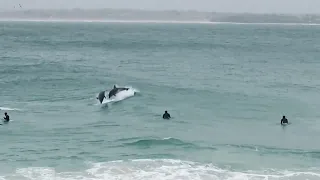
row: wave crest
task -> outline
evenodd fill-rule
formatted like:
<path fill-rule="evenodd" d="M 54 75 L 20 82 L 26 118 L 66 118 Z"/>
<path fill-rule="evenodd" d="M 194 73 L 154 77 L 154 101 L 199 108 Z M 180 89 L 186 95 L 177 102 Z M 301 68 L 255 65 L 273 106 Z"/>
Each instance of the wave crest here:
<path fill-rule="evenodd" d="M 146 139 L 138 140 L 134 142 L 129 143 L 125 143 L 125 145 L 137 146 L 142 147 L 160 146 L 194 146 L 195 146 L 194 144 L 185 142 L 181 140 L 173 138 L 169 137 L 171 138 L 155 139 Z"/>
<path fill-rule="evenodd" d="M 22 111 L 20 109 L 14 108 L 4 107 L 0 107 L 0 110 L 5 111 Z"/>

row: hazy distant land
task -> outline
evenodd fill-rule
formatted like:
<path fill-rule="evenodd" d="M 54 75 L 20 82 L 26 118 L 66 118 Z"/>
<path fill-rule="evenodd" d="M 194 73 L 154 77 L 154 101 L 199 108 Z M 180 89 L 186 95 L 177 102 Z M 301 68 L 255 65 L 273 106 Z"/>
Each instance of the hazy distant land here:
<path fill-rule="evenodd" d="M 85 20 L 106 21 L 110 20 L 117 21 L 115 20 L 124 21 L 174 21 L 213 22 L 223 22 L 246 23 L 301 23 L 320 24 L 320 15 L 309 14 L 303 15 L 274 14 L 261 14 L 239 13 L 223 13 L 209 12 L 187 11 L 158 11 L 136 10 L 132 10 L 124 9 L 120 10 L 112 9 L 102 9 L 86 10 L 82 9 L 62 10 L 22 10 L 10 11 L 0 11 L 0 19 L 3 20 Z"/>

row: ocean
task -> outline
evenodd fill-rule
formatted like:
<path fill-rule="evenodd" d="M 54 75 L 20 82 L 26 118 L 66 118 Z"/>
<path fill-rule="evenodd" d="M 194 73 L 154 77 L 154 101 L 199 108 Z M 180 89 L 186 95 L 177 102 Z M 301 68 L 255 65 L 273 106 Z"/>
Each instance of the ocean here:
<path fill-rule="evenodd" d="M 140 23 L 120 22 L 45 22 L 1 21 L 0 29 L 0 113 L 8 112 L 12 122 L 0 126 L 0 179 L 7 180 L 148 180 L 272 180 L 320 180 L 320 146 L 317 142 L 320 135 L 320 71 L 320 26 L 268 24 Z M 101 105 L 96 99 L 98 92 L 111 90 L 114 85 L 130 88 L 120 93 L 111 101 L 107 99 Z M 281 116 L 286 116 L 290 124 L 286 126 L 280 126 Z M 163 121 L 162 115 L 166 109 L 173 118 Z"/>

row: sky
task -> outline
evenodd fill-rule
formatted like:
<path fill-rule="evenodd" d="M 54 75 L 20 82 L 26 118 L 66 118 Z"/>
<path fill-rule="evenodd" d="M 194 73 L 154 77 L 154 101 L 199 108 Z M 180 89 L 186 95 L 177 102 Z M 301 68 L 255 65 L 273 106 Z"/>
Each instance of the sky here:
<path fill-rule="evenodd" d="M 0 9 L 4 10 L 14 10 L 14 5 L 17 9 L 21 3 L 24 9 L 62 9 L 83 8 L 81 9 L 90 8 L 113 8 L 117 9 L 124 8 L 154 10 L 192 10 L 205 11 L 228 12 L 240 12 L 263 13 L 320 13 L 320 0 L 0 0 Z"/>

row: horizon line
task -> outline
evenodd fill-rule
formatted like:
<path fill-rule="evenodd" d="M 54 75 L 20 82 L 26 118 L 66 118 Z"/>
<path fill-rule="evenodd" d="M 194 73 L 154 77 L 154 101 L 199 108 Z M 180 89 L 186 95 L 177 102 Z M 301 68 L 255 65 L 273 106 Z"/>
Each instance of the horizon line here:
<path fill-rule="evenodd" d="M 161 24 L 161 23 L 165 24 L 169 23 L 170 24 L 208 24 L 206 25 L 213 24 L 222 24 L 243 25 L 270 25 L 299 26 L 320 26 L 320 24 L 314 23 L 255 23 L 250 23 L 230 22 L 222 22 L 216 21 L 218 22 L 204 21 L 181 21 L 171 20 L 173 21 L 165 20 L 93 20 L 85 19 L 81 20 L 75 19 L 17 19 L 11 18 L 13 19 L 1 19 L 0 17 L 0 22 L 41 22 L 50 23 L 54 22 L 71 23 L 123 23 L 133 23 L 140 24 L 138 23 Z"/>
<path fill-rule="evenodd" d="M 55 8 L 32 8 L 22 9 L 24 8 L 16 9 L 1 9 L 0 7 L 0 12 L 14 12 L 33 11 L 45 10 L 48 11 L 59 11 L 82 10 L 87 10 L 91 11 L 98 10 L 106 10 L 125 11 L 136 11 L 155 12 L 190 12 L 205 13 L 209 13 L 228 14 L 242 14 L 261 15 L 289 15 L 293 16 L 298 15 L 320 15 L 320 13 L 295 13 L 275 12 L 233 12 L 213 11 L 206 11 L 190 9 L 183 9 L 185 10 L 179 9 L 171 9 L 155 10 L 149 9 L 129 8 L 59 8 L 61 9 Z"/>

